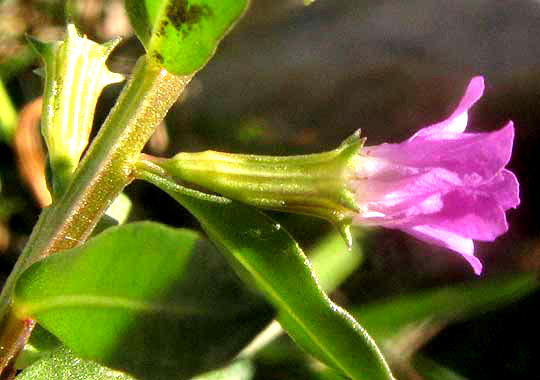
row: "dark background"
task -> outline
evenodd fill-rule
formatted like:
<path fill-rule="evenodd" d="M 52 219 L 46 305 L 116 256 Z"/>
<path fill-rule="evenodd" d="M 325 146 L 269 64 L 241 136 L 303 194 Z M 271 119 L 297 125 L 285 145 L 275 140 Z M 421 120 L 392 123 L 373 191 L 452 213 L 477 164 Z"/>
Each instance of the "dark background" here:
<path fill-rule="evenodd" d="M 187 93 L 168 115 L 169 145 L 157 144 L 163 155 L 209 149 L 275 155 L 315 152 L 335 148 L 341 141 L 360 127 L 370 146 L 384 142 L 400 142 L 423 126 L 445 119 L 456 106 L 471 76 L 485 76 L 486 93 L 470 113 L 469 131 L 491 131 L 501 127 L 510 119 L 516 123 L 514 153 L 509 166 L 521 183 L 521 204 L 518 209 L 507 212 L 510 231 L 493 243 L 477 243 L 477 254 L 484 263 L 484 274 L 478 279 L 461 257 L 405 236 L 401 232 L 370 229 L 365 264 L 343 287 L 338 295 L 344 303 L 358 303 L 464 280 L 479 280 L 506 273 L 537 271 L 540 263 L 536 150 L 539 149 L 540 114 L 540 0 L 408 0 L 408 1 L 320 0 L 307 8 L 301 6 L 302 0 L 253 0 L 249 13 L 223 42 L 214 59 L 196 76 Z M 538 293 L 496 312 L 492 312 L 445 329 L 424 350 L 430 356 L 470 379 L 497 377 L 511 379 L 531 378 L 536 371 L 537 306 Z M 22 35 L 26 32 L 43 38 L 59 38 L 63 28 L 63 5 L 52 1 L 3 2 L 0 16 L 0 67 L 9 57 L 26 54 Z M 1 253 L 2 275 L 6 277 L 40 212 L 29 192 L 20 182 L 9 145 L 0 145 L 2 193 L 18 204 L 16 212 L 3 222 L 10 240 Z M 124 41 L 109 60 L 111 69 L 128 74 L 142 48 L 131 35 L 116 1 L 81 1 L 79 29 L 100 42 L 118 33 L 127 35 Z M 172 225 L 197 227 L 188 213 L 166 196 L 147 185 L 136 183 L 126 191 L 135 202 L 132 219 L 156 219 Z M 29 58 L 29 64 L 11 73 L 5 82 L 19 108 L 41 93 L 40 79 L 31 73 L 39 62 Z M 275 215 L 307 249 L 329 226 L 324 222 L 298 216 Z M 121 86 L 108 87 L 98 105 L 97 126 L 105 117 Z M 260 377 L 272 378 L 270 371 Z"/>

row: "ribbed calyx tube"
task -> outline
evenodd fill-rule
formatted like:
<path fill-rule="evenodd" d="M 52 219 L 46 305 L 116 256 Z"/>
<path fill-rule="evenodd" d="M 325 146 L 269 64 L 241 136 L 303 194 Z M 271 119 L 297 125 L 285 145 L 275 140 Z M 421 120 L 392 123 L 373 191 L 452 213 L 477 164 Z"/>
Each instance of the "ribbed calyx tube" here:
<path fill-rule="evenodd" d="M 41 57 L 45 65 L 45 80 L 41 129 L 47 146 L 50 166 L 53 178 L 53 193 L 54 199 L 60 197 L 70 180 L 89 141 L 97 100 L 104 87 L 112 83 L 119 82 L 124 79 L 123 75 L 114 73 L 108 70 L 105 63 L 109 55 L 120 40 L 115 39 L 101 45 L 89 40 L 85 36 L 81 37 L 73 24 L 68 24 L 65 41 L 41 42 L 29 36 L 28 41 Z"/>
<path fill-rule="evenodd" d="M 358 132 L 346 140 L 336 149 L 328 152 L 305 155 L 280 157 L 236 154 L 208 151 L 197 153 L 180 153 L 168 160 L 156 159 L 155 163 L 167 171 L 170 175 L 179 180 L 193 183 L 229 198 L 261 208 L 311 215 L 332 221 L 340 230 L 350 244 L 349 228 L 352 215 L 358 210 L 354 196 L 348 184 L 350 177 L 354 174 L 356 157 L 363 145 L 364 141 Z"/>

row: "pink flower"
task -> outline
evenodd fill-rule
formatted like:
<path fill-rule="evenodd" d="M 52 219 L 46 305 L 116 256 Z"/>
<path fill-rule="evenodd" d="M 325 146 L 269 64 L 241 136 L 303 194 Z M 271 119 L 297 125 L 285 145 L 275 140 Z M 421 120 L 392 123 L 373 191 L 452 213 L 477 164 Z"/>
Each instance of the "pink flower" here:
<path fill-rule="evenodd" d="M 352 219 L 355 224 L 380 226 L 399 229 L 429 243 L 448 248 L 461 254 L 472 266 L 476 274 L 481 274 L 482 264 L 474 255 L 473 240 L 492 241 L 508 230 L 505 211 L 519 204 L 519 184 L 513 173 L 504 168 L 510 159 L 514 134 L 513 122 L 509 122 L 500 130 L 487 133 L 464 133 L 468 119 L 468 110 L 482 95 L 484 88 L 483 77 L 475 77 L 471 81 L 460 104 L 448 119 L 437 124 L 423 128 L 406 141 L 398 144 L 383 144 L 362 149 L 353 183 L 355 194 L 360 210 Z"/>

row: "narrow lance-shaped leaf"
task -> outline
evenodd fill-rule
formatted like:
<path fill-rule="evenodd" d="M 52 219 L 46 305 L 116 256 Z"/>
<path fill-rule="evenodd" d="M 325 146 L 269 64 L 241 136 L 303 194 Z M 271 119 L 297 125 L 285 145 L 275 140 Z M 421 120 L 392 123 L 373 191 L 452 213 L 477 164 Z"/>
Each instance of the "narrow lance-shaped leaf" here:
<path fill-rule="evenodd" d="M 237 19 L 241 17 L 249 5 L 249 0 L 125 0 L 126 10 L 137 35 L 145 47 L 149 56 L 165 67 L 169 72 L 179 75 L 191 74 L 204 66 L 214 53 L 220 41 L 231 28 Z"/>
<path fill-rule="evenodd" d="M 79 380 L 83 379 L 88 380 L 137 380 L 128 375 L 102 366 L 95 362 L 78 357 L 63 345 L 54 350 L 47 353 L 33 364 L 19 374 L 16 378 L 18 380 Z M 190 380 L 223 380 L 227 379 L 242 380 L 248 380 L 252 379 L 255 371 L 251 361 L 245 359 L 235 361 L 226 367 L 203 374 Z"/>
<path fill-rule="evenodd" d="M 61 347 L 51 352 L 28 368 L 15 378 L 18 380 L 55 380 L 59 379 L 66 380 L 79 380 L 83 379 L 88 380 L 136 380 L 135 378 L 99 365 L 92 361 L 81 359 L 75 355 L 65 347 Z"/>
<path fill-rule="evenodd" d="M 352 309 L 352 313 L 384 347 L 387 341 L 395 349 L 395 343 L 403 332 L 419 326 L 428 331 L 433 331 L 433 326 L 442 327 L 450 322 L 488 311 L 509 304 L 539 288 L 540 284 L 534 274 L 521 274 L 507 277 L 486 280 L 421 291 L 405 295 L 393 297 Z M 423 336 L 418 334 L 419 339 Z"/>
<path fill-rule="evenodd" d="M 504 306 L 529 294 L 538 288 L 540 284 L 535 274 L 519 274 L 506 277 L 485 280 L 414 292 L 410 294 L 393 297 L 353 308 L 351 312 L 368 330 L 377 341 L 389 360 L 399 366 L 414 368 L 426 379 L 451 380 L 465 380 L 448 369 L 422 356 L 418 351 L 439 331 L 451 322 L 468 318 Z"/>
<path fill-rule="evenodd" d="M 451 369 L 444 366 L 428 358 L 421 355 L 417 355 L 414 359 L 414 367 L 422 378 L 426 380 L 469 380 L 462 376 Z"/>
<path fill-rule="evenodd" d="M 166 178 L 148 171 L 141 170 L 136 174 L 141 178 L 153 183 L 167 192 L 197 217 L 203 227 L 213 241 L 217 244 L 233 266 L 245 281 L 261 290 L 278 310 L 278 320 L 293 339 L 306 350 L 351 379 L 393 379 L 391 373 L 375 343 L 361 326 L 345 311 L 330 300 L 320 288 L 307 258 L 292 237 L 278 224 L 255 209 L 223 198 L 205 195 L 182 187 Z"/>
<path fill-rule="evenodd" d="M 110 228 L 81 246 L 50 257 L 33 265 L 21 275 L 15 290 L 14 311 L 21 317 L 30 316 L 55 335 L 79 357 L 96 361 L 111 368 L 123 370 L 142 379 L 184 379 L 224 364 L 239 352 L 273 316 L 270 306 L 260 301 L 255 294 L 244 290 L 222 256 L 207 242 L 200 239 L 196 233 L 147 222 Z"/>
<path fill-rule="evenodd" d="M 61 342 L 53 335 L 38 324 L 36 324 L 29 339 L 26 343 L 23 349 L 18 356 L 15 365 L 15 369 L 21 370 L 26 368 L 43 357 L 50 355 L 54 351 L 58 349 L 62 346 Z"/>
<path fill-rule="evenodd" d="M 360 244 L 354 244 L 350 251 L 341 235 L 336 232 L 327 235 L 312 248 L 309 253 L 309 259 L 313 270 L 317 276 L 319 285 L 324 292 L 330 293 L 337 289 L 363 262 L 363 253 Z M 276 321 L 272 321 L 239 355 L 243 357 L 250 357 L 266 347 L 284 332 L 280 324 Z M 281 355 L 288 358 L 290 363 L 290 352 L 279 350 Z"/>
<path fill-rule="evenodd" d="M 349 249 L 347 244 L 339 234 L 335 233 L 331 233 L 316 244 L 310 251 L 310 259 L 314 271 L 317 275 L 320 287 L 326 292 L 331 292 L 335 290 L 356 270 L 361 266 L 364 258 L 364 254 L 358 237 L 355 244 Z"/>

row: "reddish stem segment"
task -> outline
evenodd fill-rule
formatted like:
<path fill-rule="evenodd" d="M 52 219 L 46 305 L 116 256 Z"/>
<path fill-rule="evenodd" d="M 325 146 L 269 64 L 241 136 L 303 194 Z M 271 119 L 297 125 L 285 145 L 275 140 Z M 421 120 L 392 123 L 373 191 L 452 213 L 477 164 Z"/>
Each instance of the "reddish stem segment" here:
<path fill-rule="evenodd" d="M 36 323 L 36 321 L 30 318 L 20 319 L 16 317 L 13 313 L 9 313 L 2 327 L 3 333 L 0 339 L 0 368 L 2 368 L 2 376 L 0 376 L 0 380 L 11 378 L 10 376 L 15 370 L 14 366 L 16 357 L 21 352 L 29 338 Z"/>

